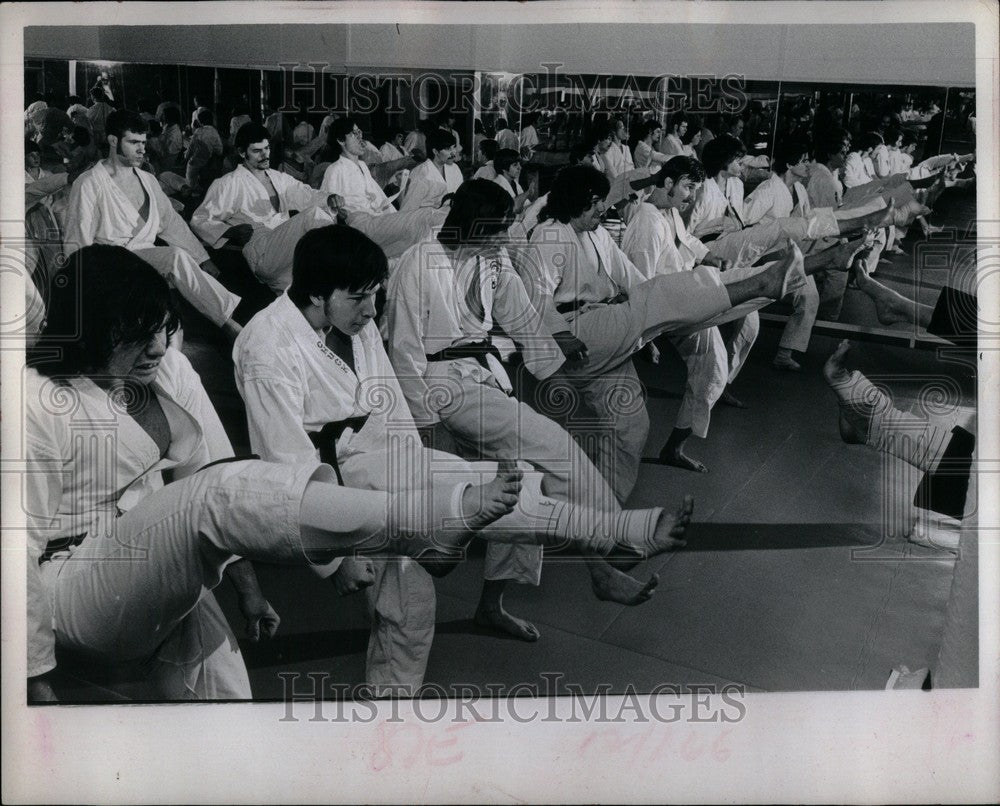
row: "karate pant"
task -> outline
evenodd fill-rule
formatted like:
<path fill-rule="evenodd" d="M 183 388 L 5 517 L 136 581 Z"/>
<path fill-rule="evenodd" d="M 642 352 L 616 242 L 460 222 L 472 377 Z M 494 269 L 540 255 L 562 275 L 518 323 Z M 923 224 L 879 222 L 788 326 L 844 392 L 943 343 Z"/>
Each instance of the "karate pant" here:
<path fill-rule="evenodd" d="M 707 436 L 711 411 L 725 389 L 730 373 L 728 352 L 718 327 L 713 327 L 682 337 L 672 337 L 670 340 L 686 364 L 687 372 L 685 390 L 675 424 L 676 429 L 689 429 L 697 437 L 703 438 Z"/>
<path fill-rule="evenodd" d="M 176 288 L 181 295 L 198 311 L 214 324 L 220 326 L 230 319 L 233 312 L 239 303 L 240 298 L 226 289 L 220 282 L 201 269 L 190 254 L 178 248 L 169 246 L 148 248 L 135 250 L 136 254 L 149 263 Z"/>
<path fill-rule="evenodd" d="M 380 246 L 389 259 L 398 258 L 402 253 L 425 237 L 429 231 L 442 225 L 447 215 L 447 209 L 429 208 L 401 212 L 389 212 L 378 216 L 363 212 L 352 212 L 347 214 L 347 221 L 350 226 L 362 232 Z"/>
<path fill-rule="evenodd" d="M 291 283 L 294 249 L 301 237 L 309 230 L 335 223 L 336 219 L 331 211 L 324 207 L 314 206 L 302 211 L 274 229 L 261 228 L 256 230 L 250 240 L 243 248 L 243 253 L 251 269 L 260 281 L 276 293 L 282 294 Z"/>
<path fill-rule="evenodd" d="M 780 348 L 803 352 L 807 350 L 811 335 L 818 313 L 820 301 L 820 296 L 813 276 L 806 276 L 806 285 L 785 297 L 792 303 L 793 311 L 785 325 L 779 343 Z"/>
<path fill-rule="evenodd" d="M 154 493 L 114 521 L 106 535 L 91 534 L 70 554 L 60 553 L 40 566 L 41 579 L 52 605 L 57 644 L 116 666 L 132 665 L 144 675 L 152 699 L 248 699 L 251 695 L 249 681 L 238 645 L 210 590 L 220 583 L 225 565 L 237 555 L 273 562 L 306 563 L 299 538 L 299 510 L 304 489 L 318 466 L 287 466 L 257 462 L 234 462 L 211 467 Z"/>
<path fill-rule="evenodd" d="M 463 372 L 462 360 L 450 362 L 446 379 L 435 378 L 435 384 L 442 384 L 442 394 L 450 400 L 438 412 L 442 422 L 459 443 L 491 459 L 514 459 L 526 462 L 541 473 L 541 493 L 551 498 L 600 512 L 615 513 L 620 511 L 619 503 L 604 477 L 570 435 L 552 419 L 510 396 L 492 382 L 480 383 Z M 486 579 L 513 578 L 536 585 L 540 574 L 541 550 L 531 546 L 509 547 L 491 544 L 487 556 Z M 554 415 L 576 410 L 577 404 L 570 390 L 563 390 L 567 394 L 551 396 L 543 402 Z M 518 549 L 517 557 L 512 555 L 512 548 Z"/>

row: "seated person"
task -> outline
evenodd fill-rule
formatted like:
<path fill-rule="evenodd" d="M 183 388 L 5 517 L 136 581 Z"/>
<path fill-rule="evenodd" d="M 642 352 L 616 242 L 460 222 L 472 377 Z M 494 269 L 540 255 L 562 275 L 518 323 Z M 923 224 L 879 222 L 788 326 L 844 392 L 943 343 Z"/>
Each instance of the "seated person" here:
<path fill-rule="evenodd" d="M 757 267 L 735 267 L 721 273 L 717 268 L 702 264 L 689 271 L 658 274 L 648 280 L 600 226 L 610 182 L 599 172 L 584 164 L 563 169 L 557 176 L 530 241 L 535 250 L 518 264 L 534 306 L 541 313 L 550 333 L 568 329 L 582 345 L 587 361 L 566 366 L 566 373 L 580 388 L 587 403 L 603 418 L 614 435 L 613 445 L 601 443 L 597 464 L 606 474 L 620 501 L 625 499 L 634 486 L 649 424 L 644 405 L 621 406 L 616 389 L 625 385 L 639 390 L 630 359 L 633 354 L 661 333 L 684 335 L 741 318 L 802 285 L 805 273 L 816 269 L 804 266 L 801 252 L 792 244 L 780 259 Z"/>
<path fill-rule="evenodd" d="M 662 139 L 660 149 L 667 157 L 685 154 L 684 140 L 690 124 L 687 114 L 679 110 L 670 116 L 667 123 L 667 132 Z"/>
<path fill-rule="evenodd" d="M 474 532 L 511 511 L 520 493 L 519 473 L 506 470 L 482 486 L 464 480 L 434 495 L 422 490 L 398 495 L 339 487 L 334 470 L 313 457 L 291 465 L 235 460 L 223 427 L 190 363 L 169 341 L 178 324 L 165 280 L 136 254 L 116 246 L 90 246 L 77 251 L 53 289 L 47 321 L 24 377 L 27 539 L 28 700 L 52 700 L 57 645 L 112 667 L 129 666 L 150 687 L 149 700 L 245 699 L 251 696 L 247 673 L 235 639 L 212 593 L 225 573 L 236 586 L 250 639 L 274 635 L 279 619 L 260 591 L 248 560 L 301 565 L 331 562 L 335 557 L 389 551 L 440 567 L 441 558 L 457 558 Z M 603 554 L 619 550 L 612 537 L 593 533 L 561 537 Z M 45 402 L 67 395 L 77 404 L 68 408 Z M 536 535 L 509 536 L 506 532 L 494 538 L 540 540 Z M 93 451 L 97 442 L 117 449 Z M 77 431 L 86 422 L 86 440 Z"/>
<path fill-rule="evenodd" d="M 336 222 L 337 205 L 331 194 L 315 190 L 303 183 L 270 167 L 270 147 L 266 128 L 253 122 L 241 125 L 236 137 L 236 149 L 242 164 L 212 183 L 191 219 L 191 228 L 212 248 L 220 248 L 228 244 L 241 248 L 250 268 L 259 280 L 278 294 L 291 282 L 293 247 L 307 230 Z"/>
<path fill-rule="evenodd" d="M 499 148 L 514 150 L 519 150 L 519 139 L 517 135 L 509 126 L 508 121 L 504 118 L 498 118 L 495 125 L 495 139 Z"/>
<path fill-rule="evenodd" d="M 518 216 L 522 213 L 526 205 L 532 201 L 528 193 L 521 186 L 519 182 L 522 169 L 522 157 L 517 151 L 499 149 L 496 154 L 493 161 L 497 176 L 492 180 L 507 192 L 511 197 L 514 204 L 514 215 Z"/>
<path fill-rule="evenodd" d="M 353 117 L 345 117 L 336 121 L 330 128 L 330 141 L 327 151 L 334 160 L 325 171 L 321 187 L 323 192 L 336 195 L 349 225 L 363 232 L 378 244 L 390 259 L 398 258 L 403 252 L 426 235 L 431 228 L 444 221 L 445 211 L 430 207 L 398 211 L 372 176 L 366 163 L 361 159 L 362 147 L 362 133 Z"/>
<path fill-rule="evenodd" d="M 186 171 L 186 180 L 192 191 L 197 193 L 203 191 L 214 177 L 208 176 L 212 164 L 220 161 L 223 154 L 223 142 L 214 124 L 214 115 L 208 108 L 201 108 L 196 115 L 196 124 L 188 148 L 188 159 Z"/>
<path fill-rule="evenodd" d="M 427 138 L 428 158 L 413 169 L 402 193 L 401 211 L 409 211 L 424 207 L 440 207 L 445 196 L 456 191 L 463 181 L 462 170 L 455 164 L 459 150 L 452 135 L 440 128 L 428 132 Z"/>
<path fill-rule="evenodd" d="M 143 164 L 147 124 L 137 113 L 121 110 L 109 115 L 106 122 L 109 156 L 81 174 L 72 185 L 68 206 L 64 242 L 69 253 L 93 243 L 119 245 L 140 253 L 143 259 L 167 277 L 189 303 L 232 340 L 239 331 L 239 325 L 231 318 L 240 300 L 215 279 L 219 273 L 204 248 L 172 206 L 153 175 L 138 168 Z M 157 237 L 168 243 L 165 247 L 155 246 Z"/>
<path fill-rule="evenodd" d="M 374 296 L 388 269 L 386 259 L 376 245 L 364 235 L 340 224 L 308 232 L 297 246 L 292 284 L 287 293 L 251 320 L 234 350 L 237 384 L 246 403 L 252 449 L 266 460 L 295 464 L 317 457 L 333 466 L 345 486 L 394 492 L 440 486 L 446 480 L 490 478 L 496 473 L 495 464 L 462 462 L 456 456 L 422 448 L 407 405 L 374 323 Z M 425 572 L 412 563 L 393 558 L 377 562 L 368 570 L 346 559 L 332 577 L 339 588 L 348 590 L 368 582 L 368 604 L 373 617 L 367 677 L 377 687 L 401 686 L 410 692 L 420 687 L 434 628 L 434 586 Z M 530 641 L 538 638 L 534 627 L 505 613 L 501 600 L 503 568 L 490 572 L 476 620 Z M 521 494 L 522 510 L 501 517 L 494 527 L 534 531 L 539 524 L 527 514 L 540 511 L 539 488 L 528 475 Z M 504 558 L 511 550 L 490 545 L 487 558 Z M 537 549 L 520 546 L 514 551 L 536 558 Z"/>
<path fill-rule="evenodd" d="M 385 143 L 379 148 L 383 162 L 391 162 L 403 159 L 407 156 L 403 150 L 403 146 L 405 138 L 405 133 L 403 129 L 398 127 L 390 127 L 387 133 Z"/>
<path fill-rule="evenodd" d="M 494 159 L 499 147 L 496 140 L 490 139 L 482 139 L 478 146 L 479 150 L 477 156 L 478 161 L 482 163 L 473 176 L 476 179 L 484 179 L 491 180 L 495 178 L 497 174 L 493 164 Z"/>
<path fill-rule="evenodd" d="M 658 121 L 652 119 L 640 123 L 636 135 L 636 141 L 633 153 L 633 161 L 636 169 L 647 168 L 657 168 L 668 160 L 669 156 L 659 150 L 663 130 Z"/>

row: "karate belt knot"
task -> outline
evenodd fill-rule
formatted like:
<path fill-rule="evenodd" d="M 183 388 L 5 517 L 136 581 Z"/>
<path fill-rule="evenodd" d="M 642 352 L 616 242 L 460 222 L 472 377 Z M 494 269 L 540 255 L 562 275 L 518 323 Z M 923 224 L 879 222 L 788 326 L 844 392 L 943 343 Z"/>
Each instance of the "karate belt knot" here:
<path fill-rule="evenodd" d="M 513 391 L 513 386 L 502 364 L 502 357 L 499 351 L 489 338 L 471 343 L 450 346 L 439 351 L 425 356 L 428 362 L 448 361 L 466 358 L 473 358 L 485 369 L 491 373 L 501 389 L 510 395 Z"/>

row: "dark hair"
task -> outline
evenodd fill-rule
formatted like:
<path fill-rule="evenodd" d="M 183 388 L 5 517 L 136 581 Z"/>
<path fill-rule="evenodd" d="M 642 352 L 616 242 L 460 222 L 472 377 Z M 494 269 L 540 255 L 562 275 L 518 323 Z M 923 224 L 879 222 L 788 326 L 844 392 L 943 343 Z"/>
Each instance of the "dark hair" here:
<path fill-rule="evenodd" d="M 722 127 L 722 134 L 729 134 L 729 130 L 739 123 L 743 122 L 741 115 L 734 113 L 728 113 L 720 115 L 720 120 Z"/>
<path fill-rule="evenodd" d="M 118 346 L 148 342 L 166 323 L 168 335 L 176 331 L 179 321 L 172 302 L 167 281 L 149 264 L 136 254 L 120 246 L 90 245 L 76 251 L 51 284 L 45 324 L 34 350 L 29 351 L 28 364 L 47 376 L 72 377 L 105 368 Z"/>
<path fill-rule="evenodd" d="M 243 124 L 238 130 L 234 139 L 234 146 L 240 154 L 245 154 L 251 144 L 265 141 L 269 141 L 270 134 L 262 124 L 251 121 Z"/>
<path fill-rule="evenodd" d="M 863 152 L 871 148 L 875 148 L 879 145 L 883 144 L 883 137 L 876 132 L 871 131 L 860 134 L 857 143 L 852 150 L 860 152 Z"/>
<path fill-rule="evenodd" d="M 702 160 L 707 177 L 715 177 L 728 164 L 734 159 L 741 157 L 746 154 L 746 149 L 741 140 L 730 134 L 722 134 L 706 144 L 702 152 Z"/>
<path fill-rule="evenodd" d="M 400 135 L 405 136 L 406 132 L 403 128 L 396 126 L 391 126 L 386 132 L 385 141 L 391 143 Z"/>
<path fill-rule="evenodd" d="M 161 125 L 159 121 L 154 119 L 147 121 L 147 123 L 149 130 L 149 135 L 155 137 L 161 135 L 163 130 Z"/>
<path fill-rule="evenodd" d="M 214 125 L 215 119 L 214 114 L 210 109 L 202 107 L 202 108 L 198 110 L 196 117 L 197 121 L 203 126 L 207 126 Z"/>
<path fill-rule="evenodd" d="M 595 144 L 600 141 L 613 136 L 617 128 L 617 122 L 611 120 L 606 118 L 595 120 L 592 130 L 591 137 L 591 145 Z"/>
<path fill-rule="evenodd" d="M 694 114 L 689 114 L 688 119 L 689 125 L 682 138 L 682 143 L 686 145 L 690 144 L 698 133 L 699 134 L 704 127 L 704 122 L 701 116 Z"/>
<path fill-rule="evenodd" d="M 702 182 L 705 178 L 705 172 L 701 163 L 696 159 L 686 155 L 676 155 L 663 164 L 656 175 L 656 186 L 663 187 L 667 178 L 671 179 L 675 184 L 686 176 L 695 182 Z"/>
<path fill-rule="evenodd" d="M 24 142 L 25 142 L 25 154 L 26 156 L 31 153 L 40 153 L 40 149 L 37 143 L 30 139 L 26 138 Z"/>
<path fill-rule="evenodd" d="M 287 295 L 299 308 L 308 305 L 312 296 L 327 298 L 338 288 L 354 292 L 370 289 L 383 282 L 388 274 L 388 262 L 382 249 L 359 230 L 340 224 L 332 224 L 308 231 L 296 244 L 293 257 L 292 282 Z"/>
<path fill-rule="evenodd" d="M 919 141 L 915 133 L 909 130 L 904 129 L 902 132 L 902 140 L 901 147 L 906 147 L 910 145 L 915 144 Z"/>
<path fill-rule="evenodd" d="M 327 131 L 326 154 L 330 157 L 331 161 L 336 161 L 342 155 L 343 151 L 341 144 L 357 125 L 356 119 L 349 116 L 336 119 L 330 126 Z"/>
<path fill-rule="evenodd" d="M 887 128 L 884 139 L 885 144 L 895 146 L 902 134 L 902 129 L 894 126 Z"/>
<path fill-rule="evenodd" d="M 671 134 L 673 133 L 676 127 L 686 122 L 690 124 L 689 116 L 684 111 L 678 111 L 671 115 L 668 121 L 668 128 Z"/>
<path fill-rule="evenodd" d="M 453 195 L 449 211 L 436 240 L 447 247 L 456 247 L 463 244 L 481 244 L 509 227 L 513 209 L 513 201 L 508 193 L 493 181 L 482 179 L 474 179 L 464 182 Z"/>
<path fill-rule="evenodd" d="M 171 104 L 164 108 L 162 115 L 164 124 L 169 125 L 175 124 L 179 125 L 181 121 L 180 109 L 175 105 Z"/>
<path fill-rule="evenodd" d="M 510 127 L 506 119 L 501 117 L 497 119 L 494 127 L 495 131 L 499 131 Z"/>
<path fill-rule="evenodd" d="M 110 101 L 102 85 L 95 85 L 94 87 L 90 88 L 89 93 L 92 99 L 97 102 L 103 102 L 107 103 Z"/>
<path fill-rule="evenodd" d="M 803 154 L 809 154 L 810 150 L 810 146 L 808 142 L 795 138 L 788 140 L 779 142 L 776 146 L 772 168 L 779 175 L 785 173 L 791 165 L 798 164 Z"/>
<path fill-rule="evenodd" d="M 499 150 L 499 146 L 496 140 L 487 138 L 479 142 L 478 147 L 482 152 L 485 157 L 489 160 L 493 160 Z"/>
<path fill-rule="evenodd" d="M 438 114 L 437 118 L 437 122 L 439 125 L 447 123 L 449 119 L 453 119 L 457 120 L 458 115 L 455 111 L 451 110 L 444 110 Z"/>
<path fill-rule="evenodd" d="M 115 111 L 108 115 L 105 125 L 106 135 L 118 137 L 119 141 L 127 131 L 137 134 L 148 134 L 148 123 L 136 112 L 122 109 Z"/>
<path fill-rule="evenodd" d="M 644 140 L 658 129 L 663 129 L 662 125 L 658 120 L 650 119 L 639 124 L 636 128 L 636 143 Z"/>
<path fill-rule="evenodd" d="M 593 152 L 593 144 L 586 142 L 578 142 L 571 147 L 569 153 L 569 165 L 575 165 L 580 164 L 584 158 Z"/>
<path fill-rule="evenodd" d="M 557 175 L 550 190 L 547 203 L 540 215 L 540 219 L 553 218 L 562 223 L 567 223 L 590 208 L 592 197 L 606 198 L 610 190 L 610 182 L 602 172 L 589 165 L 580 164 L 563 168 Z"/>
<path fill-rule="evenodd" d="M 440 151 L 455 146 L 455 138 L 451 132 L 439 128 L 427 133 L 426 138 L 429 159 L 433 157 L 433 151 Z"/>
<path fill-rule="evenodd" d="M 840 152 L 849 138 L 848 132 L 844 129 L 839 127 L 827 131 L 816 139 L 813 145 L 813 152 L 816 161 L 823 164 L 829 162 L 830 158 Z"/>
<path fill-rule="evenodd" d="M 481 134 L 485 133 L 483 124 L 481 118 L 474 118 L 473 122 L 473 126 L 474 134 Z"/>
<path fill-rule="evenodd" d="M 515 164 L 521 162 L 521 155 L 517 150 L 511 149 L 499 149 L 493 158 L 494 168 L 498 174 L 501 174 Z"/>
<path fill-rule="evenodd" d="M 91 145 L 92 139 L 90 130 L 83 126 L 77 125 L 73 127 L 73 141 L 77 146 L 86 147 Z"/>

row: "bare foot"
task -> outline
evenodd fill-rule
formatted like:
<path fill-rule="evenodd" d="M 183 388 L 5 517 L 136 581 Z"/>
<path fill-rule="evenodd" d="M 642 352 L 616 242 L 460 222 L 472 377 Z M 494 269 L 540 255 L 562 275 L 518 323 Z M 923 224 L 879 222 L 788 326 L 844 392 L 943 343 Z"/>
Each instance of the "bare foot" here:
<path fill-rule="evenodd" d="M 523 474 L 513 461 L 502 461 L 498 463 L 497 475 L 485 485 L 472 485 L 465 490 L 462 501 L 462 515 L 470 530 L 477 531 L 492 523 L 501 517 L 511 512 L 519 499 Z"/>
<path fill-rule="evenodd" d="M 474 618 L 476 624 L 482 627 L 491 628 L 510 635 L 526 642 L 536 642 L 540 636 L 538 629 L 531 623 L 525 620 L 512 616 L 500 605 L 488 605 L 480 603 Z"/>
<path fill-rule="evenodd" d="M 844 366 L 844 360 L 850 348 L 850 341 L 844 338 L 824 364 L 823 373 L 825 379 L 838 397 L 839 417 L 838 423 L 841 439 L 850 444 L 864 444 L 867 440 L 871 416 L 865 414 L 861 405 L 851 399 L 848 393 L 851 374 Z"/>
<path fill-rule="evenodd" d="M 686 546 L 685 535 L 693 514 L 694 504 L 693 496 L 687 495 L 673 516 L 663 515 L 660 520 L 646 548 L 645 555 L 648 557 Z"/>
<path fill-rule="evenodd" d="M 735 396 L 728 385 L 718 400 L 725 405 L 740 409 L 744 409 L 748 408 L 746 404 Z"/>
<path fill-rule="evenodd" d="M 826 260 L 827 267 L 834 270 L 845 271 L 849 269 L 852 263 L 859 253 L 870 246 L 872 238 L 872 234 L 866 231 L 855 239 L 843 242 L 826 250 L 821 253 Z"/>
<path fill-rule="evenodd" d="M 653 574 L 647 582 L 643 583 L 627 574 L 604 563 L 595 563 L 590 565 L 592 590 L 596 598 L 602 601 L 609 601 L 628 606 L 636 606 L 649 600 L 655 591 L 659 581 L 658 575 Z"/>
<path fill-rule="evenodd" d="M 801 251 L 794 242 L 789 241 L 787 247 L 778 259 L 757 276 L 763 285 L 759 296 L 772 299 L 780 299 L 789 293 L 801 287 L 805 283 L 804 263 Z"/>
<path fill-rule="evenodd" d="M 853 267 L 857 287 L 873 300 L 877 318 L 881 324 L 888 325 L 913 321 L 912 303 L 901 295 L 878 282 L 872 279 L 862 261 L 856 261 Z"/>
<path fill-rule="evenodd" d="M 709 473 L 708 468 L 702 463 L 687 456 L 683 451 L 683 447 L 679 445 L 670 445 L 669 443 L 663 447 L 659 453 L 659 463 L 665 465 L 671 466 L 699 473 Z"/>

